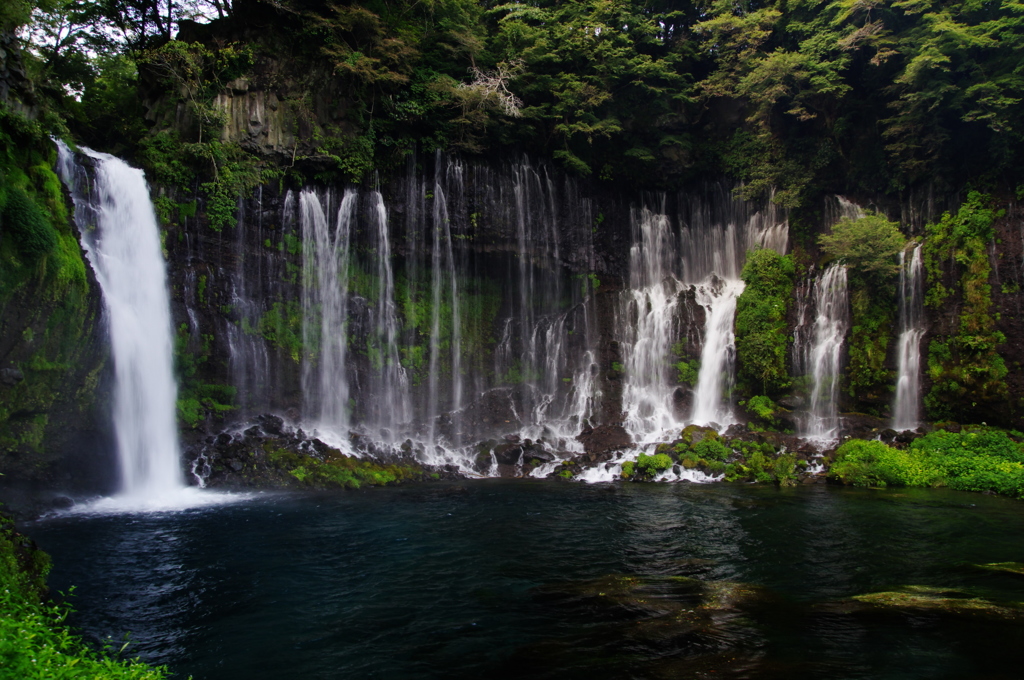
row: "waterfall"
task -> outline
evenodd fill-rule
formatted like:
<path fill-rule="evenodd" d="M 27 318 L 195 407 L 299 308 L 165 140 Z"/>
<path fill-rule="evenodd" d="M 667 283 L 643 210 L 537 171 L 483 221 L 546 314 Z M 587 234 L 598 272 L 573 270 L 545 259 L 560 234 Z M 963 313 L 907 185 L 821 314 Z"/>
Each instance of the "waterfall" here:
<path fill-rule="evenodd" d="M 841 352 L 848 326 L 848 301 L 846 267 L 837 263 L 832 265 L 815 280 L 813 294 L 816 313 L 811 342 L 805 349 L 806 355 L 802 364 L 811 370 L 812 388 L 810 403 L 803 434 L 808 439 L 823 443 L 835 441 L 838 436 L 839 421 L 838 414 L 838 394 L 841 375 Z"/>
<path fill-rule="evenodd" d="M 376 270 L 377 289 L 372 343 L 374 352 L 369 391 L 375 396 L 370 401 L 368 418 L 389 442 L 393 442 L 395 437 L 394 426 L 410 421 L 410 408 L 407 374 L 400 362 L 398 346 L 398 321 L 396 311 L 394 277 L 390 241 L 387 209 L 380 191 L 373 191 L 371 195 L 371 220 L 373 224 L 372 252 L 377 265 Z"/>
<path fill-rule="evenodd" d="M 59 171 L 72 196 L 83 245 L 102 292 L 110 338 L 115 377 L 113 419 L 120 470 L 120 495 L 148 503 L 173 494 L 185 487 L 180 463 L 176 413 L 177 386 L 173 374 L 173 337 L 167 279 L 158 226 L 143 173 L 115 157 L 82 148 L 80 152 L 91 159 L 91 173 L 78 164 L 72 151 L 59 142 Z"/>
<path fill-rule="evenodd" d="M 748 250 L 760 246 L 785 253 L 788 237 L 786 214 L 769 203 L 763 210 L 755 210 L 720 186 L 708 193 L 681 196 L 678 236 L 667 213 L 665 198 L 657 209 L 646 207 L 632 211 L 633 243 L 630 252 L 630 289 L 625 292 L 620 324 L 626 325 L 624 338 L 626 382 L 623 395 L 626 429 L 639 441 L 658 439 L 688 422 L 723 427 L 736 422 L 730 395 L 735 373 L 735 341 L 733 327 L 737 300 L 744 287 L 740 276 Z M 700 346 L 700 368 L 689 411 L 683 415 L 675 403 L 678 391 L 673 382 L 672 349 L 685 341 Z M 693 291 L 695 303 L 704 309 L 704 323 L 701 329 L 683 328 L 681 298 L 688 289 Z M 700 338 L 683 336 L 700 332 Z"/>
<path fill-rule="evenodd" d="M 629 258 L 630 288 L 624 292 L 625 312 L 618 325 L 625 325 L 625 364 L 626 382 L 623 394 L 626 428 L 635 438 L 677 429 L 678 419 L 674 411 L 672 396 L 674 388 L 669 379 L 669 354 L 671 346 L 677 336 L 676 312 L 681 286 L 673 274 L 673 260 L 677 254 L 675 239 L 668 216 L 664 214 L 664 207 L 657 213 L 646 207 L 630 212 L 634 236 Z"/>
<path fill-rule="evenodd" d="M 925 331 L 923 304 L 923 282 L 922 247 L 919 243 L 911 252 L 910 261 L 905 261 L 906 252 L 900 253 L 899 305 L 898 376 L 892 426 L 896 431 L 914 430 L 919 424 L 920 384 L 920 343 Z"/>
<path fill-rule="evenodd" d="M 318 426 L 333 433 L 343 446 L 347 440 L 347 430 L 349 423 L 349 386 L 346 362 L 348 350 L 348 298 L 351 230 L 356 214 L 358 194 L 354 189 L 347 189 L 344 194 L 337 212 L 335 228 L 332 232 L 320 200 L 312 190 L 304 190 L 300 196 L 300 219 L 303 241 L 303 335 L 306 348 L 318 348 L 316 366 L 307 358 L 304 368 L 304 393 L 315 401 L 311 409 L 317 413 Z"/>
<path fill-rule="evenodd" d="M 723 280 L 715 279 L 697 288 L 697 302 L 706 309 L 705 335 L 691 418 L 692 423 L 707 426 L 722 426 L 735 422 L 731 409 L 723 401 L 723 396 L 732 386 L 734 374 L 735 340 L 733 329 L 737 300 L 744 287 L 743 281 L 736 279 Z"/>
<path fill-rule="evenodd" d="M 442 170 L 447 164 L 439 152 L 433 194 L 434 205 L 431 262 L 431 326 L 429 352 L 428 433 L 429 456 L 433 459 L 438 439 L 436 428 L 436 416 L 441 408 L 440 381 L 441 354 L 444 349 L 442 341 L 443 326 L 448 326 L 450 367 L 451 389 L 449 407 L 451 412 L 457 414 L 462 407 L 461 342 L 461 321 L 458 278 L 456 272 L 449 211 L 442 179 Z M 456 179 L 461 179 L 461 174 L 455 173 Z M 444 302 L 448 302 L 446 315 Z M 454 432 L 460 431 L 456 425 Z M 448 442 L 454 446 L 458 442 Z"/>

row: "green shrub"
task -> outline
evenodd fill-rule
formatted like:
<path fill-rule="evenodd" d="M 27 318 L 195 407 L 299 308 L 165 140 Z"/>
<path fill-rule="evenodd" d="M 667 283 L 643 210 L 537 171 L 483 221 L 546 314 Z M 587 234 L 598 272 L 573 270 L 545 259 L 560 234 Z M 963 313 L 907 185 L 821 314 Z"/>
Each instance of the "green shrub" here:
<path fill-rule="evenodd" d="M 627 461 L 622 464 L 622 477 L 632 477 L 635 472 L 635 461 Z"/>
<path fill-rule="evenodd" d="M 646 475 L 652 475 L 665 470 L 671 467 L 673 463 L 672 459 L 666 454 L 656 454 L 652 456 L 648 456 L 642 452 L 638 456 L 636 463 L 637 468 Z"/>
<path fill-rule="evenodd" d="M 792 256 L 782 256 L 773 250 L 759 249 L 749 252 L 741 277 L 747 286 L 737 300 L 735 328 L 737 363 L 737 376 L 747 389 L 765 394 L 774 393 L 788 386 L 789 378 L 786 362 L 789 339 L 786 324 L 786 315 L 793 293 L 795 265 Z"/>
<path fill-rule="evenodd" d="M 709 460 L 724 461 L 734 452 L 718 438 L 706 437 L 692 447 L 693 454 L 699 458 Z"/>
<path fill-rule="evenodd" d="M 849 440 L 840 447 L 829 474 L 832 478 L 857 486 L 943 486 L 964 491 L 989 491 L 1015 497 L 1024 497 L 1024 449 L 1004 432 L 995 430 L 955 433 L 937 431 L 917 440 L 906 450 L 898 450 L 876 441 Z"/>
<path fill-rule="evenodd" d="M 781 486 L 789 486 L 796 483 L 796 476 L 795 472 L 797 463 L 795 454 L 790 453 L 786 453 L 779 456 L 772 465 L 772 473 L 776 482 Z"/>
<path fill-rule="evenodd" d="M 700 362 L 696 360 L 683 361 L 676 362 L 677 378 L 678 382 L 682 385 L 690 386 L 696 384 L 699 378 Z"/>

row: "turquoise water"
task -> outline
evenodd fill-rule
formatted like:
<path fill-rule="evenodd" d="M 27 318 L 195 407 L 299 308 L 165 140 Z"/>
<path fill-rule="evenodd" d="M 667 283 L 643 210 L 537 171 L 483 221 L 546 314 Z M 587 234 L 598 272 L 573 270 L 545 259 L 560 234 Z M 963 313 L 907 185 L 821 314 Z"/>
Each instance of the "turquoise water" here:
<path fill-rule="evenodd" d="M 1020 678 L 1024 621 L 1008 609 L 999 614 L 857 605 L 849 597 L 907 586 L 926 586 L 946 600 L 980 598 L 993 603 L 1024 602 L 1024 577 L 979 569 L 972 564 L 1024 560 L 1024 503 L 1002 498 L 946 491 L 875 491 L 820 487 L 779 489 L 739 485 L 594 485 L 491 480 L 313 495 L 266 495 L 245 503 L 170 513 L 60 517 L 39 521 L 27 529 L 56 561 L 50 584 L 61 591 L 76 585 L 74 623 L 96 641 L 131 634 L 130 652 L 197 680 L 294 678 Z"/>

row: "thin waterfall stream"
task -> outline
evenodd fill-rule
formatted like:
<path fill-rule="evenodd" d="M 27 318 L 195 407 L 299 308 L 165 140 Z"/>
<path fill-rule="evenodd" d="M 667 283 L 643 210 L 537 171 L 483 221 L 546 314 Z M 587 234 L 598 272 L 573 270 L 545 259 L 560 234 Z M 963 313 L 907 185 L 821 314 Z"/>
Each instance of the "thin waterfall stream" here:
<path fill-rule="evenodd" d="M 897 431 L 915 430 L 920 423 L 920 344 L 926 330 L 923 303 L 923 279 L 922 246 L 918 244 L 910 250 L 909 262 L 906 250 L 900 254 L 899 296 L 898 300 L 900 333 L 897 346 L 898 374 L 893 414 L 892 428 Z"/>

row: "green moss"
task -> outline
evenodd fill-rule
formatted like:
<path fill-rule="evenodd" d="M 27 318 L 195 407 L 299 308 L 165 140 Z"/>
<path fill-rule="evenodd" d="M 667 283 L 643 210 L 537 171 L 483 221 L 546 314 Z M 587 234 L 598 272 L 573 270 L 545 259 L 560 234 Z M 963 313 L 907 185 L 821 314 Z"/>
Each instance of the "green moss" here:
<path fill-rule="evenodd" d="M 236 387 L 201 382 L 199 368 L 208 361 L 211 355 L 213 336 L 206 334 L 200 336 L 198 343 L 193 343 L 187 324 L 182 324 L 178 329 L 175 338 L 175 368 L 179 385 L 178 399 L 176 404 L 179 422 L 183 428 L 195 429 L 206 417 L 221 418 L 224 413 L 234 409 L 233 402 L 236 396 Z"/>
<path fill-rule="evenodd" d="M 502 303 L 502 290 L 494 280 L 465 276 L 458 279 L 458 332 L 461 351 L 461 364 L 464 370 L 474 367 L 484 370 L 490 366 L 489 357 L 495 344 L 495 320 Z M 401 327 L 400 332 L 407 342 L 400 349 L 403 364 L 410 372 L 413 384 L 421 384 L 427 377 L 432 329 L 435 311 L 430 276 L 425 273 L 412 280 L 403 274 L 395 278 L 395 299 Z M 451 287 L 446 285 L 442 288 L 438 310 L 438 369 L 441 375 L 451 375 L 451 350 L 455 332 Z M 510 385 L 528 379 L 519 368 L 512 366 L 506 375 L 497 377 Z"/>
<path fill-rule="evenodd" d="M 257 321 L 254 327 L 247 318 L 241 321 L 242 331 L 250 335 L 259 335 L 272 345 L 283 351 L 297 363 L 301 361 L 304 349 L 303 336 L 303 314 L 300 303 L 290 302 L 274 302 L 271 306 Z"/>
<path fill-rule="evenodd" d="M 783 256 L 772 250 L 759 249 L 749 252 L 741 277 L 747 285 L 737 300 L 735 328 L 737 361 L 737 377 L 747 391 L 762 394 L 774 394 L 789 386 L 787 364 L 789 338 L 786 326 L 786 314 L 793 295 L 795 265 L 792 256 Z"/>
<path fill-rule="evenodd" d="M 269 444 L 266 448 L 267 458 L 271 465 L 286 472 L 304 485 L 320 488 L 342 488 L 357 489 L 364 485 L 379 486 L 394 484 L 424 478 L 422 469 L 406 465 L 384 465 L 371 460 L 348 457 L 333 449 L 326 452 L 323 459 L 305 456 Z"/>
<path fill-rule="evenodd" d="M 893 372 L 886 367 L 888 349 L 893 337 L 894 320 L 897 312 L 895 285 L 883 285 L 869 287 L 854 276 L 851 280 L 851 326 L 848 343 L 849 360 L 847 368 L 847 382 L 848 392 L 852 396 L 888 402 L 888 393 L 894 380 Z"/>
<path fill-rule="evenodd" d="M 3 214 L 3 224 L 13 239 L 18 252 L 25 263 L 33 263 L 56 248 L 58 244 L 57 234 L 46 215 L 20 187 L 8 187 Z"/>
<path fill-rule="evenodd" d="M 972 191 L 956 214 L 945 213 L 938 223 L 929 225 L 923 251 L 929 286 L 926 292 L 925 305 L 937 310 L 949 307 L 948 298 L 958 292 L 959 314 L 954 332 L 934 338 L 929 346 L 928 369 L 933 386 L 924 399 L 929 415 L 935 419 L 989 419 L 991 406 L 1004 404 L 1009 393 L 1005 380 L 1007 368 L 997 349 L 1006 339 L 996 328 L 996 319 L 991 311 L 992 301 L 989 280 L 991 273 L 988 245 L 994 236 L 994 221 L 1004 213 L 990 207 L 992 198 Z"/>

